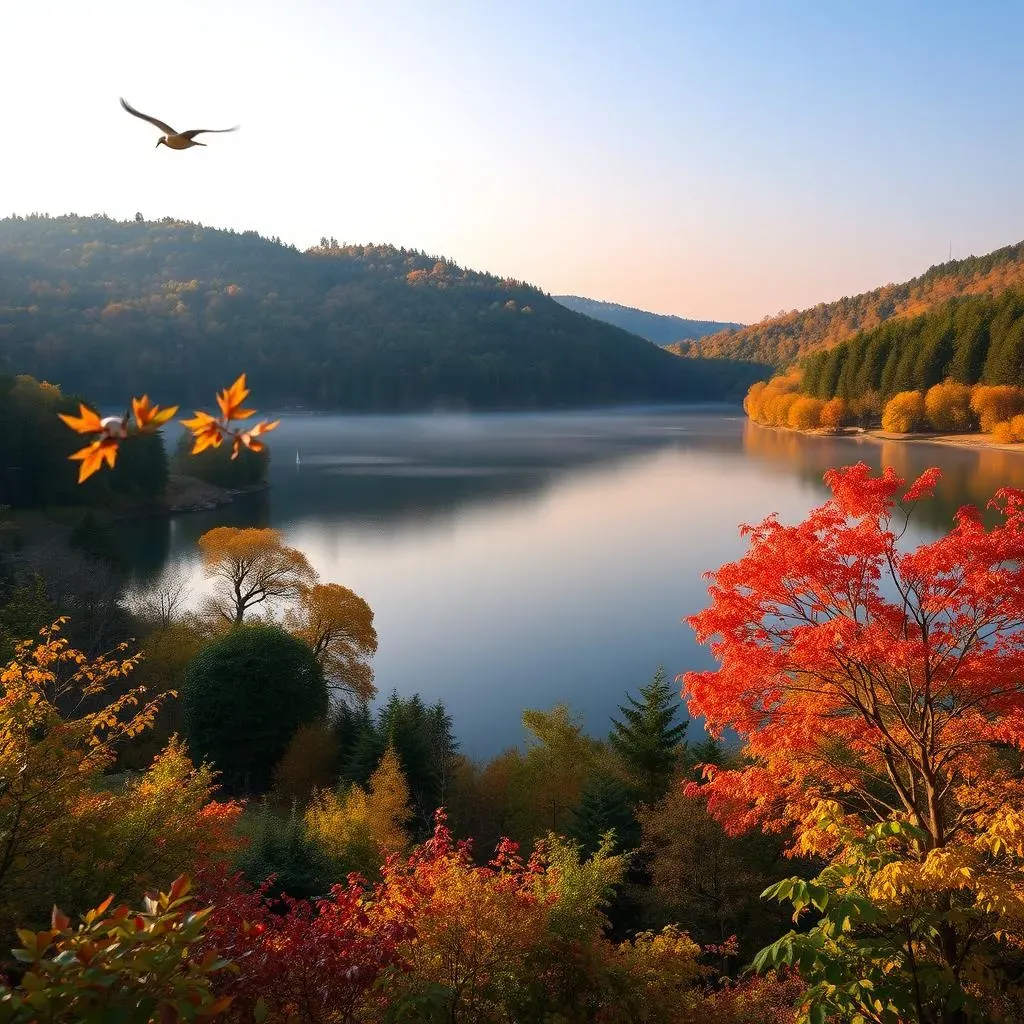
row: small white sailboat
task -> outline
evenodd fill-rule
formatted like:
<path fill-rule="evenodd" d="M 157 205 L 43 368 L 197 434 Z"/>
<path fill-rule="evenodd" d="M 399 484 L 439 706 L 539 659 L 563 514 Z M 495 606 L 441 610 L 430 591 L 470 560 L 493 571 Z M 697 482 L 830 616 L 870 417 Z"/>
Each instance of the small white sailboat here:
<path fill-rule="evenodd" d="M 298 468 L 301 464 L 299 452 L 300 451 L 296 450 L 295 463 Z"/>

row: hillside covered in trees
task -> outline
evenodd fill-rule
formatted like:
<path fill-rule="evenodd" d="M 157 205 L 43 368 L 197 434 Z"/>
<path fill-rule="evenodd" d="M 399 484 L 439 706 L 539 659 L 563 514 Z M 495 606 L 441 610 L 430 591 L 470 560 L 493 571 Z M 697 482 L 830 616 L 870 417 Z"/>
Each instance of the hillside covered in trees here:
<path fill-rule="evenodd" d="M 389 410 L 431 407 L 530 408 L 640 401 L 704 400 L 739 397 L 758 373 L 728 363 L 682 363 L 643 339 L 568 310 L 533 286 L 463 269 L 451 261 L 385 245 L 351 246 L 326 238 L 305 253 L 252 232 L 237 233 L 176 220 L 117 222 L 107 216 L 0 219 L 0 373 L 29 375 L 100 402 L 124 402 L 130 394 L 157 390 L 189 405 L 244 371 L 265 405 L 358 410 Z"/>
<path fill-rule="evenodd" d="M 678 355 L 763 362 L 781 369 L 807 353 L 834 346 L 860 332 L 869 331 L 888 321 L 910 319 L 930 311 L 959 296 L 995 296 L 1011 287 L 1024 287 L 1024 241 L 982 256 L 947 262 L 933 267 L 923 274 L 903 284 L 889 284 L 863 294 L 768 318 L 739 330 L 723 332 L 701 339 L 700 345 L 684 342 L 671 348 Z"/>
<path fill-rule="evenodd" d="M 723 331 L 739 328 L 744 325 L 736 323 L 696 320 L 672 315 L 659 314 L 608 302 L 570 295 L 555 295 L 555 301 L 572 310 L 621 328 L 661 346 L 680 341 L 696 339 Z"/>
<path fill-rule="evenodd" d="M 969 295 L 952 299 L 928 313 L 911 318 L 891 320 L 874 329 L 861 332 L 830 350 L 813 353 L 804 363 L 801 391 L 819 398 L 855 398 L 871 390 L 886 398 L 905 390 L 925 390 L 948 378 L 965 384 L 1018 385 L 1024 377 L 1024 288 L 1010 288 L 997 295 Z"/>

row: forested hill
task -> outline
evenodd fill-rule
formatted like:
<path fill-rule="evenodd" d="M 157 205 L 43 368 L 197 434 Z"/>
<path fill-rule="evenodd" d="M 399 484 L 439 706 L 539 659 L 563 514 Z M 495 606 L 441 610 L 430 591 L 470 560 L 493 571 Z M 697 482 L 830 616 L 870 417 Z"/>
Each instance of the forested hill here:
<path fill-rule="evenodd" d="M 666 345 L 673 342 L 696 339 L 725 330 L 737 328 L 743 326 L 735 323 L 695 320 L 672 315 L 659 314 L 617 304 L 571 295 L 554 295 L 554 300 L 570 309 L 621 328 L 659 345 Z"/>
<path fill-rule="evenodd" d="M 1024 288 L 1009 288 L 997 296 L 967 295 L 951 299 L 928 313 L 916 317 L 890 321 L 874 329 L 862 332 L 829 350 L 812 354 L 804 364 L 801 389 L 808 394 L 825 400 L 837 396 L 850 400 L 876 393 L 885 401 L 900 391 L 915 390 L 924 391 L 948 378 L 967 384 L 1020 385 L 1024 378 Z"/>
<path fill-rule="evenodd" d="M 525 283 L 466 270 L 449 261 L 392 246 L 340 246 L 332 239 L 304 253 L 252 232 L 237 233 L 174 220 L 124 222 L 73 216 L 0 219 L 0 372 L 31 375 L 100 401 L 118 401 L 145 391 L 160 402 L 208 402 L 212 392 L 245 371 L 261 408 L 289 406 L 362 410 L 437 407 L 551 407 L 616 402 L 737 397 L 757 375 L 748 367 L 680 360 L 639 337 L 568 310 Z"/>
<path fill-rule="evenodd" d="M 869 292 L 766 319 L 737 331 L 719 333 L 702 339 L 698 345 L 684 343 L 672 349 L 682 355 L 756 361 L 782 368 L 806 353 L 836 345 L 860 331 L 870 330 L 889 320 L 915 317 L 941 305 L 953 297 L 961 295 L 995 295 L 1010 287 L 1024 285 L 1024 241 L 979 257 L 971 257 L 934 266 L 922 275 L 902 284 L 889 284 Z"/>

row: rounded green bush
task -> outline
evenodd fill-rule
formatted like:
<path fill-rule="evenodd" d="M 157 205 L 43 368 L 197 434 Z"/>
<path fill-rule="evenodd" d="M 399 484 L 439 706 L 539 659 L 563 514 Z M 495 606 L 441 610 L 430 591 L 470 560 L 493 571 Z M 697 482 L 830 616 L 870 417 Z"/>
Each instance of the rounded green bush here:
<path fill-rule="evenodd" d="M 182 688 L 183 727 L 193 757 L 210 761 L 221 774 L 222 788 L 231 794 L 262 793 L 270 789 L 273 771 L 297 729 L 325 715 L 329 698 L 323 672 L 310 647 L 278 627 L 266 625 L 240 625 L 208 645 L 189 664 Z"/>

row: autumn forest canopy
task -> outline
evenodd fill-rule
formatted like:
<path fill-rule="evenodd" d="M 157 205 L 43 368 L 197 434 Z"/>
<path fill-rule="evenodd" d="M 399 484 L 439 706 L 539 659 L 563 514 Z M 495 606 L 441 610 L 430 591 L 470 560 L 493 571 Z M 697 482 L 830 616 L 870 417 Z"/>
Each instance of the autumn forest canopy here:
<path fill-rule="evenodd" d="M 342 245 L 329 237 L 305 253 L 252 232 L 236 233 L 175 220 L 118 222 L 104 217 L 16 217 L 0 221 L 0 372 L 31 375 L 98 402 L 122 403 L 145 382 L 156 381 L 179 402 L 195 402 L 245 371 L 265 406 L 350 410 L 394 410 L 424 408 L 540 408 L 641 401 L 738 399 L 757 373 L 725 361 L 679 362 L 653 344 L 603 322 L 570 311 L 539 290 L 525 283 L 467 270 L 443 258 L 385 245 Z"/>
<path fill-rule="evenodd" d="M 974 256 L 934 266 L 921 275 L 901 284 L 888 284 L 863 294 L 823 303 L 801 311 L 782 312 L 735 331 L 722 332 L 689 342 L 671 346 L 673 351 L 693 357 L 759 362 L 780 370 L 811 353 L 830 348 L 861 332 L 870 332 L 884 323 L 916 317 L 930 312 L 958 296 L 996 296 L 1008 289 L 1024 286 L 1024 241 L 979 257 Z"/>

